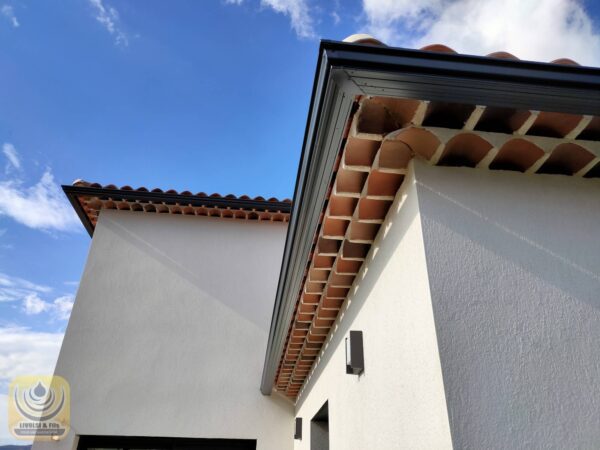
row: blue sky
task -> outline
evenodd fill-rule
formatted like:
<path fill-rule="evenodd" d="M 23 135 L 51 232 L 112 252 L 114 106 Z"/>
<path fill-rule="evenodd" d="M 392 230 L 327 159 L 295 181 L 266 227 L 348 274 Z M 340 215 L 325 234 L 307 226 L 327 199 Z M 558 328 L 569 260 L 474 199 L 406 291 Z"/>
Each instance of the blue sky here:
<path fill-rule="evenodd" d="M 0 0 L 0 236 L 0 404 L 5 394 L 8 380 L 19 373 L 51 372 L 91 241 L 58 188 L 78 178 L 96 182 L 169 189 L 284 197 L 292 195 L 320 38 L 341 39 L 354 32 L 369 32 L 392 45 L 415 47 L 442 41 L 461 52 L 479 54 L 505 49 L 524 59 L 547 61 L 566 56 L 589 65 L 600 65 L 600 7 L 598 2 L 569 0 L 368 0 L 319 2 L 315 0 L 214 0 L 198 1 L 66 0 L 59 2 Z M 0 444 L 11 441 L 4 433 L 4 406 L 0 405 Z"/>

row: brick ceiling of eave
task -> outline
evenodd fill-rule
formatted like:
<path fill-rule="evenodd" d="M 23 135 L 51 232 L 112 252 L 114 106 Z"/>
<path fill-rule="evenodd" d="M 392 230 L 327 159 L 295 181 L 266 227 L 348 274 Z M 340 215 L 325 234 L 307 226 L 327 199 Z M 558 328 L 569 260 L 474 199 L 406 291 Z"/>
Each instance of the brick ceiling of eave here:
<path fill-rule="evenodd" d="M 276 198 L 266 199 L 262 197 L 251 198 L 245 195 L 237 196 L 230 194 L 225 196 L 215 193 L 209 195 L 203 192 L 194 194 L 189 191 L 178 192 L 172 189 L 166 191 L 156 188 L 151 191 L 144 187 L 134 189 L 129 186 L 102 185 L 81 180 L 76 180 L 72 186 L 104 190 L 102 197 L 91 195 L 79 195 L 77 198 L 94 229 L 101 211 L 106 209 L 135 211 L 149 213 L 214 217 L 256 221 L 288 222 L 290 214 L 277 209 L 273 204 L 280 203 L 292 203 L 289 199 L 280 200 Z M 216 206 L 210 199 L 229 200 L 252 200 L 261 206 L 251 208 L 234 208 L 223 206 Z M 177 202 L 156 200 L 150 201 L 143 199 L 146 192 L 182 196 Z M 125 199 L 119 196 L 119 191 L 126 191 L 131 194 L 140 194 L 140 198 L 135 200 Z M 114 195 L 105 195 L 106 191 L 114 191 Z M 188 197 L 191 203 L 185 202 Z"/>
<path fill-rule="evenodd" d="M 600 178 L 600 117 L 458 104 L 452 104 L 383 97 L 357 98 L 359 105 L 356 113 L 349 119 L 348 134 L 344 139 L 340 161 L 307 268 L 302 292 L 299 296 L 275 380 L 275 388 L 293 399 L 297 397 L 361 267 L 395 196 L 403 181 L 409 161 L 415 156 L 432 164 L 446 166 L 464 166 L 488 170 L 510 170 L 528 173 L 556 174 Z"/>

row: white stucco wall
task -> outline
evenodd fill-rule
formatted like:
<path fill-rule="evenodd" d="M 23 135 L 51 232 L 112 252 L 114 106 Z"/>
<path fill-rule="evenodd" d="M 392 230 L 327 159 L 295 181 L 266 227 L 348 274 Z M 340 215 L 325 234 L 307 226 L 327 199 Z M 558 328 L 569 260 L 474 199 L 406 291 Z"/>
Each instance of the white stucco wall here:
<path fill-rule="evenodd" d="M 447 449 L 452 448 L 430 296 L 416 190 L 413 176 L 409 174 L 400 195 L 398 195 L 366 263 L 366 269 L 358 277 L 342 316 L 334 326 L 335 330 L 315 371 L 298 400 L 296 415 L 303 418 L 303 439 L 295 441 L 295 449 L 310 449 L 310 421 L 325 402 L 329 402 L 329 419 L 330 449 L 335 450 Z M 361 376 L 346 375 L 344 339 L 350 330 L 363 330 L 365 371 Z"/>
<path fill-rule="evenodd" d="M 600 181 L 561 176 L 534 175 L 455 168 L 430 167 L 417 163 L 418 195 L 434 313 L 454 446 L 458 449 L 590 449 L 600 447 Z"/>
<path fill-rule="evenodd" d="M 258 389 L 285 236 L 285 225 L 104 211 L 98 226 L 56 371 L 71 382 L 73 393 L 73 428 L 77 434 L 241 438 L 258 439 L 258 449 L 310 449 L 310 420 L 328 400 L 330 449 L 471 449 L 597 448 L 600 435 L 600 180 L 428 166 L 414 161 L 401 192 L 397 197 L 319 361 L 295 408 L 280 396 L 263 397 Z M 346 374 L 344 340 L 350 330 L 364 331 L 365 373 L 359 377 Z M 303 440 L 292 441 L 294 414 L 303 418 Z M 46 445 L 57 450 L 69 450 L 69 440 Z"/>
<path fill-rule="evenodd" d="M 310 419 L 328 400 L 331 449 L 482 449 L 596 449 L 600 440 L 600 262 L 600 181 L 560 176 L 526 175 L 518 173 L 429 166 L 414 160 L 408 180 L 386 220 L 361 277 L 357 281 L 343 315 L 337 321 L 324 353 L 298 401 L 296 415 L 303 418 L 303 440 L 295 442 L 295 449 L 310 449 Z M 351 329 L 364 331 L 365 373 L 359 377 L 344 374 L 344 339 Z"/>
<path fill-rule="evenodd" d="M 292 447 L 293 423 L 293 405 L 282 397 L 261 395 L 259 388 L 274 298 L 281 262 L 286 230 L 285 224 L 245 222 L 225 219 L 146 214 L 118 211 L 103 211 L 94 236 L 91 249 L 55 372 L 70 381 L 72 392 L 72 427 L 77 435 L 111 435 L 258 439 L 258 449 L 284 450 Z M 54 449 L 68 448 L 68 441 L 46 444 Z"/>

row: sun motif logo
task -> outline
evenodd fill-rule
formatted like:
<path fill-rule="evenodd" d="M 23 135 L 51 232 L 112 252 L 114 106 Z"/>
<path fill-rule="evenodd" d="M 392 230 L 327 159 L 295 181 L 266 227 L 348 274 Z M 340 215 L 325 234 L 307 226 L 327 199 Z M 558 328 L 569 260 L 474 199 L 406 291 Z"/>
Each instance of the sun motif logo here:
<path fill-rule="evenodd" d="M 64 378 L 57 376 L 22 376 L 14 379 L 9 387 L 8 424 L 10 432 L 18 439 L 59 440 L 65 437 L 69 429 L 70 407 L 70 393 L 69 386 Z"/>

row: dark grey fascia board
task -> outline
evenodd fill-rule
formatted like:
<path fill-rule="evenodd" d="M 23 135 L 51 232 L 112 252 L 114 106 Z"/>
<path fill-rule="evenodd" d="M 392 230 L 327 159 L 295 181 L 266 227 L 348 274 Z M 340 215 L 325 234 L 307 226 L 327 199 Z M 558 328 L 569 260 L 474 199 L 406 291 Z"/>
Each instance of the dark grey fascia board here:
<path fill-rule="evenodd" d="M 345 43 L 333 41 L 322 41 L 320 48 L 295 190 L 292 210 L 270 329 L 260 391 L 267 396 L 272 392 L 274 380 L 304 274 L 321 213 L 325 204 L 337 154 L 340 148 L 344 127 L 350 114 L 354 97 L 359 94 L 413 98 L 423 100 L 472 104 L 511 108 L 519 108 L 581 114 L 600 115 L 600 69 L 594 68 L 491 58 Z"/>
<path fill-rule="evenodd" d="M 353 85 L 354 91 L 361 94 L 412 98 L 424 100 L 484 105 L 491 106 L 595 115 L 600 114 L 600 68 L 481 57 L 466 55 L 429 52 L 396 48 L 380 47 L 325 41 L 322 48 L 333 68 L 341 72 L 349 85 Z"/>
<path fill-rule="evenodd" d="M 63 192 L 64 192 L 76 213 L 80 220 L 84 226 L 90 237 L 92 237 L 94 229 L 93 224 L 92 224 L 79 201 L 77 199 L 77 195 L 75 191 L 77 187 L 68 185 L 62 185 Z"/>
<path fill-rule="evenodd" d="M 79 196 L 96 197 L 105 200 L 110 199 L 134 202 L 175 204 L 197 206 L 238 209 L 290 213 L 292 208 L 290 203 L 249 199 L 175 194 L 160 192 L 148 192 L 135 190 L 109 189 L 81 186 L 62 185 L 63 190 L 89 234 L 93 236 L 93 227 L 77 198 Z"/>
<path fill-rule="evenodd" d="M 271 394 L 274 378 L 287 333 L 287 325 L 294 312 L 295 300 L 301 289 L 306 263 L 312 248 L 314 235 L 319 223 L 320 216 L 328 191 L 345 123 L 352 107 L 353 96 L 345 94 L 337 83 L 331 80 L 330 64 L 325 53 L 321 50 L 315 78 L 294 194 L 294 200 L 286 240 L 267 347 L 260 391 L 267 396 Z"/>

